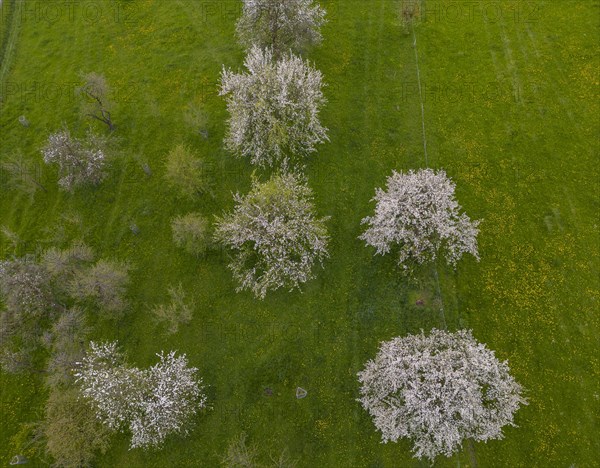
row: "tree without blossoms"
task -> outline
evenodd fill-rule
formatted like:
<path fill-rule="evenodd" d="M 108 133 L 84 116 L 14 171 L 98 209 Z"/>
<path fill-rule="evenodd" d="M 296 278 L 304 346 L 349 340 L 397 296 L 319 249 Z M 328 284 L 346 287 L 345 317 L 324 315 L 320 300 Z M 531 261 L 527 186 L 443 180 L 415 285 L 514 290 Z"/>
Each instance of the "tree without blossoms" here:
<path fill-rule="evenodd" d="M 87 300 L 91 300 L 105 312 L 116 317 L 125 310 L 127 304 L 125 298 L 126 288 L 129 282 L 128 272 L 130 267 L 126 264 L 115 261 L 101 259 L 94 265 L 90 267 L 76 271 L 68 286 L 71 297 L 81 302 Z"/>
<path fill-rule="evenodd" d="M 192 299 L 186 300 L 186 295 L 180 282 L 177 287 L 171 285 L 168 289 L 168 293 L 171 301 L 167 304 L 161 304 L 154 307 L 152 311 L 155 321 L 160 324 L 164 324 L 167 334 L 173 334 L 177 332 L 181 324 L 186 324 L 191 321 L 194 308 L 194 303 Z"/>
<path fill-rule="evenodd" d="M 387 190 L 377 189 L 373 200 L 377 202 L 374 216 L 364 218 L 361 223 L 370 225 L 360 237 L 368 245 L 375 247 L 378 254 L 387 254 L 394 246 L 399 248 L 399 265 L 406 271 L 410 270 L 410 260 L 419 264 L 435 260 L 440 253 L 444 255 L 448 263 L 454 267 L 464 253 L 469 253 L 479 259 L 477 247 L 478 221 L 471 221 L 467 215 L 459 212 L 461 208 L 454 198 L 455 184 L 446 175 L 444 171 L 435 172 L 430 169 L 415 171 L 409 170 L 406 174 L 394 171 L 387 181 Z"/>
<path fill-rule="evenodd" d="M 206 219 L 200 213 L 188 213 L 188 214 L 176 217 L 172 220 L 171 225 L 174 243 L 192 255 L 199 256 L 205 253 L 211 246 L 211 227 Z"/>
<path fill-rule="evenodd" d="M 104 312 L 116 315 L 124 310 L 126 303 L 124 298 L 128 281 L 128 265 L 102 259 L 94 263 L 94 251 L 81 242 L 74 242 L 68 249 L 50 248 L 42 253 L 39 260 L 26 257 L 0 261 L 0 363 L 3 367 L 23 369 L 29 355 L 45 341 L 51 352 L 49 367 L 64 369 L 75 352 L 62 346 L 52 347 L 52 335 L 60 335 L 67 331 L 71 333 L 63 344 L 75 343 L 75 337 L 83 339 L 85 327 L 76 325 L 83 322 L 83 312 L 71 306 L 77 303 L 83 305 L 94 304 Z M 53 333 L 48 332 L 54 323 Z M 51 372 L 54 378 L 56 373 Z"/>
<path fill-rule="evenodd" d="M 114 130 L 111 112 L 113 105 L 110 99 L 112 93 L 105 76 L 92 72 L 82 76 L 84 83 L 78 90 L 79 95 L 81 99 L 81 115 L 94 119 L 107 125 L 110 131 Z"/>
<path fill-rule="evenodd" d="M 165 177 L 169 186 L 183 198 L 193 199 L 197 195 L 207 193 L 211 193 L 212 183 L 208 173 L 208 168 L 204 161 L 199 157 L 195 153 L 191 148 L 180 143 L 171 149 L 167 156 Z"/>
<path fill-rule="evenodd" d="M 47 273 L 50 278 L 55 290 L 66 290 L 65 286 L 77 275 L 85 269 L 91 266 L 95 256 L 93 250 L 81 241 L 76 241 L 69 247 L 65 249 L 60 249 L 52 247 L 45 251 L 41 257 L 40 264 Z"/>
<path fill-rule="evenodd" d="M 79 139 L 72 136 L 67 128 L 50 135 L 46 144 L 42 150 L 43 159 L 46 164 L 56 164 L 59 169 L 59 187 L 71 192 L 77 187 L 85 185 L 98 185 L 105 177 L 104 171 L 107 158 L 106 152 L 107 140 L 89 131 L 85 139 Z"/>
<path fill-rule="evenodd" d="M 117 343 L 96 344 L 90 341 L 90 350 L 75 369 L 74 375 L 83 395 L 93 406 L 99 419 L 110 428 L 115 430 L 127 428 L 131 433 L 131 448 L 160 447 L 168 435 L 175 433 L 186 433 L 192 418 L 197 411 L 206 407 L 206 397 L 203 392 L 202 379 L 196 377 L 197 369 L 188 367 L 186 355 L 176 357 L 174 352 L 157 354 L 160 362 L 148 369 L 142 370 L 125 365 L 125 356 L 117 349 Z"/>
<path fill-rule="evenodd" d="M 20 149 L 16 151 L 4 157 L 2 162 L 0 162 L 0 170 L 6 173 L 8 177 L 5 180 L 5 187 L 19 190 L 27 194 L 32 198 L 39 189 L 47 193 L 46 187 L 41 182 L 42 174 L 38 163 L 25 159 Z"/>
<path fill-rule="evenodd" d="M 272 51 L 253 47 L 246 58 L 245 63 L 248 73 L 236 74 L 229 70 L 222 70 L 220 95 L 227 96 L 227 104 L 230 115 L 228 132 L 225 139 L 225 144 L 228 149 L 238 156 L 249 158 L 252 163 L 262 166 L 271 166 L 277 163 L 286 163 L 291 157 L 306 156 L 316 150 L 316 145 L 328 140 L 327 131 L 321 124 L 318 117 L 319 109 L 326 102 L 321 90 L 322 84 L 322 74 L 301 59 L 291 54 L 278 61 L 274 60 Z"/>
<path fill-rule="evenodd" d="M 239 436 L 231 440 L 227 448 L 226 452 L 221 458 L 222 465 L 226 468 L 258 468 L 259 465 L 257 461 L 258 451 L 255 445 L 248 446 L 246 442 L 247 435 L 242 432 Z"/>
<path fill-rule="evenodd" d="M 241 44 L 249 48 L 256 45 L 261 48 L 272 47 L 277 56 L 290 49 L 300 53 L 306 46 L 320 43 L 322 39 L 320 28 L 325 22 L 325 10 L 311 0 L 243 0 L 243 6 L 242 15 L 237 23 L 237 31 Z"/>
<path fill-rule="evenodd" d="M 235 195 L 236 206 L 233 212 L 216 219 L 215 239 L 234 250 L 234 257 L 229 267 L 240 284 L 237 291 L 249 289 L 258 297 L 263 299 L 268 291 L 277 289 L 281 287 L 296 288 L 313 277 L 312 271 L 315 263 L 321 263 L 328 256 L 327 249 L 328 236 L 325 224 L 326 218 L 319 219 L 315 217 L 312 192 L 302 177 L 293 174 L 275 175 L 266 183 L 258 183 L 255 179 L 250 194 L 245 196 Z"/>
<path fill-rule="evenodd" d="M 81 398 L 79 392 L 76 388 L 62 388 L 52 387 L 46 405 L 44 417 L 38 428 L 46 444 L 46 451 L 53 459 L 55 464 L 51 466 L 70 467 L 79 467 L 90 466 L 97 453 L 105 453 L 109 447 L 111 431 L 96 418 L 88 402 Z"/>
<path fill-rule="evenodd" d="M 43 267 L 36 262 L 25 258 L 16 258 L 11 260 L 0 261 L 0 293 L 7 311 L 23 318 L 31 317 L 37 320 L 52 308 L 54 303 L 48 276 Z"/>
<path fill-rule="evenodd" d="M 382 434 L 383 442 L 396 441 L 400 438 L 411 438 L 414 443 L 413 450 L 417 458 L 427 457 L 431 460 L 441 454 L 450 456 L 458 450 L 466 438 L 481 441 L 503 438 L 502 429 L 506 424 L 514 426 L 513 416 L 521 404 L 527 404 L 521 396 L 522 389 L 509 373 L 507 361 L 500 362 L 491 350 L 474 339 L 470 331 L 463 330 L 453 333 L 434 329 L 427 337 L 423 334 L 396 338 L 382 343 L 375 359 L 367 363 L 364 370 L 357 374 L 362 385 L 360 403 L 370 414 L 376 427 Z"/>
<path fill-rule="evenodd" d="M 51 388 L 56 388 L 69 386 L 72 382 L 73 376 L 71 371 L 75 363 L 79 361 L 83 357 L 85 350 L 85 345 L 90 330 L 87 325 L 84 311 L 76 307 L 72 307 L 61 314 L 53 325 L 50 331 L 44 333 L 43 337 L 43 341 L 49 352 L 49 356 L 46 368 L 46 385 Z"/>
<path fill-rule="evenodd" d="M 422 16 L 422 4 L 421 0 L 401 0 L 399 7 L 400 9 L 399 13 L 401 25 L 406 33 L 409 33 L 415 24 L 419 22 Z"/>
<path fill-rule="evenodd" d="M 63 250 L 52 248 L 43 253 L 39 262 L 27 257 L 14 259 L 0 262 L 0 295 L 4 307 L 0 307 L 0 366 L 6 370 L 26 370 L 32 358 L 42 343 L 48 347 L 50 354 L 46 368 L 48 380 L 52 382 L 68 382 L 73 361 L 79 356 L 86 332 L 83 312 L 75 308 L 68 308 L 73 301 L 73 297 L 69 295 L 68 286 L 74 277 L 90 268 L 90 263 L 93 259 L 93 253 L 90 248 L 81 243 L 75 243 L 71 248 Z"/>
<path fill-rule="evenodd" d="M 31 368 L 34 351 L 39 345 L 39 340 L 48 321 L 53 319 L 57 311 L 57 305 L 54 300 L 48 279 L 43 269 L 36 262 L 23 258 L 17 258 L 12 260 L 0 261 L 0 298 L 2 302 L 0 309 L 0 367 L 6 372 L 22 372 Z"/>
<path fill-rule="evenodd" d="M 259 468 L 263 467 L 278 468 L 296 468 L 298 461 L 291 458 L 286 447 L 281 451 L 278 457 L 270 454 L 271 463 L 267 464 L 260 463 L 257 459 L 259 458 L 259 452 L 255 444 L 249 445 L 246 443 L 247 436 L 243 431 L 239 436 L 233 439 L 229 444 L 225 453 L 221 458 L 221 463 L 224 468 Z"/>

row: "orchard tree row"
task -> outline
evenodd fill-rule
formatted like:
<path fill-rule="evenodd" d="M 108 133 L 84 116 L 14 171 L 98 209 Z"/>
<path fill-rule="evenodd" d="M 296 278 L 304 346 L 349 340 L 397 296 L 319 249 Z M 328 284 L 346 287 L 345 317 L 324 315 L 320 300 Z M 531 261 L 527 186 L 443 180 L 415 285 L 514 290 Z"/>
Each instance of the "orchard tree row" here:
<path fill-rule="evenodd" d="M 244 13 L 237 26 L 241 41 L 249 48 L 245 63 L 247 73 L 237 74 L 223 70 L 221 94 L 226 96 L 230 118 L 225 144 L 230 151 L 258 166 L 274 168 L 276 172 L 265 184 L 254 180 L 252 189 L 247 196 L 235 195 L 235 211 L 217 219 L 215 239 L 233 248 L 235 255 L 230 267 L 241 289 L 250 289 L 261 299 L 272 289 L 298 287 L 312 277 L 313 265 L 328 258 L 326 218 L 317 218 L 312 202 L 312 193 L 300 173 L 305 157 L 316 151 L 316 145 L 328 140 L 327 132 L 318 119 L 319 110 L 324 103 L 322 75 L 295 54 L 321 40 L 320 27 L 324 22 L 324 11 L 309 0 L 260 0 L 244 2 Z M 513 422 L 513 414 L 525 401 L 521 396 L 521 388 L 509 374 L 507 363 L 498 361 L 492 352 L 475 340 L 469 331 L 450 332 L 433 330 L 430 334 L 402 337 L 381 344 L 380 352 L 359 375 L 362 405 L 371 415 L 385 442 L 405 437 L 413 439 L 415 456 L 432 459 L 441 454 L 449 456 L 459 450 L 465 439 L 481 441 L 502 437 L 502 427 Z M 377 188 L 375 214 L 362 220 L 368 229 L 359 237 L 383 255 L 395 251 L 400 269 L 410 274 L 418 265 L 435 262 L 440 255 L 453 267 L 466 252 L 479 259 L 477 246 L 478 224 L 464 213 L 455 198 L 455 185 L 444 172 L 427 169 L 395 173 L 388 178 L 386 190 Z M 407 26 L 418 17 L 418 8 L 404 9 L 399 13 Z"/>

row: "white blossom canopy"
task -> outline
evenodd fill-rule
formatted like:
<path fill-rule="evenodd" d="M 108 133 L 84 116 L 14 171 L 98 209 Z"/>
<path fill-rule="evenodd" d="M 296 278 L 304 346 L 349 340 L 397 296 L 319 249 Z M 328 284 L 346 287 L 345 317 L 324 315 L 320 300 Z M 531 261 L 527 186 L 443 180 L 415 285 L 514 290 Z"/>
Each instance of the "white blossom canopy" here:
<path fill-rule="evenodd" d="M 443 254 L 450 265 L 455 266 L 464 253 L 470 253 L 478 260 L 477 238 L 479 221 L 473 221 L 464 213 L 460 213 L 461 207 L 454 198 L 455 185 L 442 170 L 436 172 L 430 169 L 415 171 L 410 170 L 406 173 L 394 171 L 387 181 L 387 190 L 378 188 L 373 199 L 376 203 L 375 214 L 362 220 L 362 224 L 368 224 L 368 228 L 359 238 L 375 248 L 377 254 L 388 254 L 392 248 L 397 246 L 399 251 L 399 265 L 406 270 L 411 270 L 411 261 L 420 264 L 435 260 L 439 253 Z"/>
<path fill-rule="evenodd" d="M 104 144 L 103 139 L 88 131 L 87 140 L 80 140 L 72 137 L 68 130 L 62 130 L 50 135 L 46 144 L 42 151 L 45 164 L 56 164 L 59 169 L 59 185 L 67 191 L 71 191 L 77 186 L 87 184 L 95 185 L 101 182 L 105 175 L 103 171 L 106 161 L 106 155 L 102 147 Z"/>
<path fill-rule="evenodd" d="M 450 456 L 460 448 L 463 441 L 469 438 L 478 441 L 503 438 L 502 429 L 506 424 L 514 426 L 513 415 L 521 404 L 527 404 L 521 396 L 522 389 L 509 373 L 507 361 L 500 362 L 491 350 L 474 339 L 470 331 L 464 330 L 453 333 L 434 329 L 428 336 L 421 334 L 395 338 L 390 341 L 381 343 L 379 351 L 374 360 L 368 361 L 363 371 L 358 373 L 362 406 L 369 412 L 377 429 L 381 432 L 383 442 L 396 441 L 401 438 L 411 438 L 414 443 L 413 450 L 416 458 L 426 457 L 432 460 L 439 454 Z"/>
<path fill-rule="evenodd" d="M 255 45 L 262 47 L 273 47 L 277 52 L 289 49 L 299 52 L 308 45 L 320 43 L 322 39 L 320 28 L 325 22 L 325 10 L 311 0 L 243 0 L 243 6 L 242 15 L 237 23 L 237 32 L 241 43 L 249 48 Z"/>
<path fill-rule="evenodd" d="M 220 95 L 227 96 L 227 105 L 230 115 L 228 132 L 225 139 L 225 144 L 228 149 L 238 156 L 249 158 L 252 163 L 262 166 L 271 166 L 277 163 L 283 163 L 295 156 L 305 156 L 317 150 L 316 145 L 328 140 L 326 130 L 321 124 L 318 117 L 320 107 L 326 102 L 321 90 L 322 84 L 322 74 L 300 58 L 291 54 L 278 61 L 274 60 L 272 50 L 253 47 L 249 52 L 244 63 L 249 73 L 236 74 L 229 70 L 222 70 Z"/>
<path fill-rule="evenodd" d="M 328 256 L 327 249 L 328 238 L 325 222 L 327 218 L 315 218 L 312 191 L 300 176 L 292 174 L 275 175 L 265 183 L 255 183 L 249 194 L 243 197 L 238 194 L 235 196 L 236 206 L 233 212 L 216 219 L 215 239 L 234 250 L 234 257 L 229 266 L 235 277 L 240 283 L 238 290 L 250 289 L 257 297 L 263 299 L 269 290 L 275 290 L 281 287 L 296 288 L 313 277 L 312 269 L 315 263 L 321 263 Z"/>
<path fill-rule="evenodd" d="M 160 446 L 170 433 L 186 433 L 192 416 L 199 410 L 205 407 L 207 399 L 203 392 L 202 380 L 195 376 L 197 369 L 187 366 L 187 359 L 185 355 L 176 357 L 174 352 L 157 354 L 160 362 L 146 370 L 127 366 L 124 361 L 124 356 L 117 348 L 117 342 L 98 344 L 90 341 L 90 350 L 78 365 L 74 375 L 84 397 L 88 399 L 97 412 L 97 417 L 112 430 L 128 428 L 131 433 L 131 448 Z"/>

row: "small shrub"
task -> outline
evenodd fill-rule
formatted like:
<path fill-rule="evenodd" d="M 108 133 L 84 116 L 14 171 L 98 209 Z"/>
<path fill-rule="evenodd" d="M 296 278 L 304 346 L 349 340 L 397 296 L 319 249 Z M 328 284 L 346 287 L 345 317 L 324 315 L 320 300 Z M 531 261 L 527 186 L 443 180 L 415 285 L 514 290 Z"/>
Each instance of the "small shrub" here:
<path fill-rule="evenodd" d="M 187 252 L 193 255 L 199 256 L 205 253 L 207 249 L 211 246 L 211 237 L 210 226 L 207 220 L 198 213 L 189 213 L 189 214 L 177 217 L 172 220 L 173 241 L 177 246 L 182 248 Z"/>
<path fill-rule="evenodd" d="M 211 182 L 205 162 L 200 158 L 188 147 L 180 143 L 172 149 L 167 156 L 166 169 L 166 179 L 169 186 L 178 193 L 181 197 L 191 199 L 197 195 L 211 192 Z"/>
<path fill-rule="evenodd" d="M 185 295 L 181 283 L 176 287 L 169 287 L 168 292 L 170 299 L 170 303 L 156 306 L 152 311 L 157 322 L 166 326 L 167 333 L 172 334 L 176 333 L 180 324 L 189 323 L 192 317 L 192 312 L 195 304 L 191 301 L 185 302 Z"/>
<path fill-rule="evenodd" d="M 222 463 L 225 468 L 258 468 L 258 463 L 256 462 L 257 452 L 256 448 L 253 446 L 248 447 L 246 443 L 246 434 L 242 433 L 238 438 L 232 440 L 229 445 L 226 453 L 222 458 Z"/>

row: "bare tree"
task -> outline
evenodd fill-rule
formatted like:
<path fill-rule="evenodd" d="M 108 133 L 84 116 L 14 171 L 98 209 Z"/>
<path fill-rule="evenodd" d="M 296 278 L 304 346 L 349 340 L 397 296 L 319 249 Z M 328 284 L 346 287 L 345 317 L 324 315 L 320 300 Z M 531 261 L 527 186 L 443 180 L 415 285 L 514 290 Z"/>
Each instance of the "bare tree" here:
<path fill-rule="evenodd" d="M 400 9 L 399 14 L 401 24 L 405 32 L 410 32 L 410 30 L 415 24 L 421 20 L 422 12 L 422 0 L 401 0 L 399 4 Z"/>
<path fill-rule="evenodd" d="M 72 280 L 76 273 L 90 266 L 94 259 L 94 253 L 92 249 L 81 241 L 76 241 L 71 246 L 66 249 L 60 249 L 53 247 L 46 250 L 41 257 L 40 264 L 57 285 L 56 289 L 65 289 L 65 285 Z"/>
<path fill-rule="evenodd" d="M 85 345 L 87 341 L 87 336 L 90 330 L 86 324 L 84 312 L 80 308 L 74 307 L 63 312 L 52 326 L 51 332 L 48 336 L 48 346 L 50 353 L 47 365 L 46 384 L 50 387 L 65 387 L 71 384 L 73 380 L 72 370 L 76 362 L 81 360 L 85 351 Z"/>
<path fill-rule="evenodd" d="M 115 261 L 103 260 L 99 260 L 95 265 L 89 268 L 78 271 L 75 275 L 69 286 L 69 290 L 72 297 L 80 301 L 84 301 L 88 299 L 93 301 L 104 311 L 112 315 L 119 315 L 126 308 L 126 302 L 124 297 L 129 279 L 128 275 L 129 265 Z"/>
<path fill-rule="evenodd" d="M 114 126 L 111 115 L 112 103 L 110 99 L 111 90 L 104 76 L 93 72 L 82 76 L 84 83 L 78 90 L 81 100 L 81 113 L 85 116 L 101 122 L 108 126 L 110 131 L 114 131 Z"/>
<path fill-rule="evenodd" d="M 19 190 L 33 197 L 38 189 L 47 192 L 47 190 L 41 182 L 41 167 L 36 161 L 26 160 L 20 150 L 7 155 L 0 164 L 0 169 L 7 173 L 6 186 Z"/>
<path fill-rule="evenodd" d="M 28 315 L 40 318 L 39 317 L 53 307 L 53 299 L 47 275 L 44 270 L 37 262 L 22 258 L 17 258 L 13 260 L 0 261 L 0 293 L 3 298 L 6 309 L 22 316 Z"/>
<path fill-rule="evenodd" d="M 241 433 L 239 436 L 231 441 L 228 446 L 225 455 L 221 458 L 222 463 L 225 468 L 258 468 L 259 466 L 256 460 L 257 456 L 257 450 L 254 445 L 248 446 L 246 442 L 247 436 L 245 433 Z"/>

